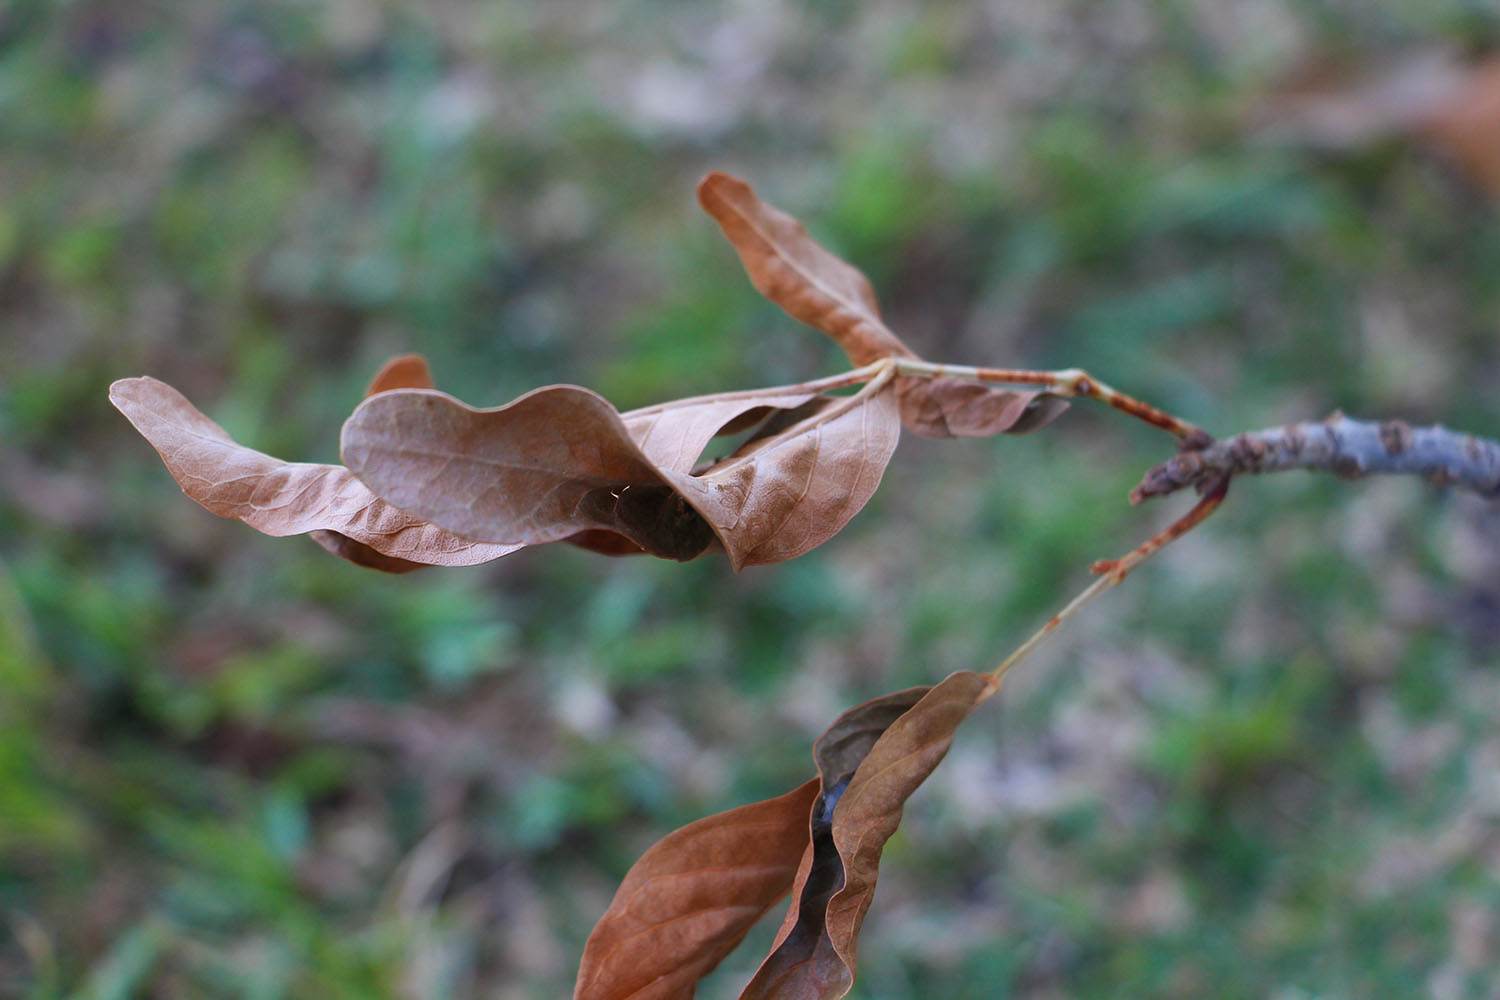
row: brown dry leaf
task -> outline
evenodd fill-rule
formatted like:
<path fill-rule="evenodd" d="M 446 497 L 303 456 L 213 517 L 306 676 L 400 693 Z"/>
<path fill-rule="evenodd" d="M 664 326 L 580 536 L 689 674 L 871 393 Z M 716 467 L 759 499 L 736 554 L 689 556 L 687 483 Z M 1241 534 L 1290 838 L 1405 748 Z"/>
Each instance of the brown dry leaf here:
<path fill-rule="evenodd" d="M 1070 405 L 1066 399 L 1046 392 L 1006 390 L 953 378 L 920 379 L 904 378 L 897 381 L 904 427 L 927 437 L 988 437 L 1000 433 L 1020 434 L 1040 429 L 1059 417 Z"/>
<path fill-rule="evenodd" d="M 717 543 L 728 553 L 735 568 L 790 559 L 830 538 L 862 507 L 877 486 L 900 433 L 894 394 L 881 388 L 822 404 L 807 392 L 769 390 L 690 399 L 620 415 L 604 398 L 576 386 L 549 386 L 495 409 L 475 409 L 443 393 L 418 391 L 387 392 L 366 400 L 346 422 L 341 443 L 345 462 L 375 492 L 400 507 L 467 537 L 525 546 L 575 537 L 590 548 L 605 547 L 600 532 L 612 532 L 665 559 L 691 559 Z M 745 417 L 776 411 L 807 414 L 777 434 L 751 440 L 735 454 L 694 475 L 690 472 L 700 450 L 716 433 L 742 425 Z"/>
<path fill-rule="evenodd" d="M 393 574 L 402 574 L 425 568 L 430 565 L 398 557 L 386 555 L 367 545 L 337 531 L 326 529 L 316 529 L 308 532 L 308 537 L 327 551 L 359 566 Z"/>
<path fill-rule="evenodd" d="M 1500 197 L 1500 60 L 1491 60 L 1469 68 L 1462 83 L 1449 100 L 1437 105 L 1420 125 L 1417 135 L 1444 153 L 1477 184 L 1493 197 Z"/>
<path fill-rule="evenodd" d="M 1337 71 L 1312 67 L 1305 83 L 1295 84 L 1269 99 L 1252 117 L 1252 124 L 1270 138 L 1328 151 L 1355 150 L 1393 139 L 1410 138 L 1435 150 L 1491 195 L 1500 197 L 1500 60 L 1492 58 L 1468 65 L 1447 51 L 1426 51 L 1381 65 L 1377 71 L 1352 80 Z"/>
<path fill-rule="evenodd" d="M 742 994 L 742 1000 L 828 1000 L 848 994 L 857 966 L 857 938 L 874 893 L 882 847 L 899 825 L 905 802 L 946 755 L 958 725 L 995 689 L 988 676 L 959 671 L 930 689 L 919 688 L 881 697 L 844 713 L 819 740 L 814 752 L 820 768 L 822 791 L 814 807 L 810 844 L 805 852 L 793 890 L 793 901 L 772 951 Z"/>
<path fill-rule="evenodd" d="M 409 388 L 432 389 L 436 386 L 426 359 L 419 354 L 407 354 L 394 357 L 387 361 L 372 379 L 365 393 L 366 398 L 382 392 Z"/>
<path fill-rule="evenodd" d="M 714 537 L 693 510 L 680 504 L 659 471 L 634 442 L 616 410 L 599 395 L 575 386 L 550 386 L 531 391 L 501 408 L 475 409 L 441 392 L 412 390 L 384 393 L 365 400 L 345 423 L 340 444 L 344 461 L 363 482 L 389 501 L 460 534 L 516 546 L 556 542 L 585 530 L 614 531 L 657 556 L 690 559 L 703 551 Z"/>
<path fill-rule="evenodd" d="M 867 701 L 844 712 L 814 743 L 813 756 L 824 788 L 832 788 L 846 782 L 865 759 L 874 745 L 889 727 L 932 690 L 929 684 L 884 695 Z"/>
<path fill-rule="evenodd" d="M 808 816 L 820 785 L 816 778 L 784 796 L 740 807 L 696 822 L 669 834 L 645 853 L 631 869 L 585 945 L 574 1000 L 667 1000 L 693 997 L 694 985 L 732 950 L 761 916 L 789 890 L 807 841 Z"/>
<path fill-rule="evenodd" d="M 776 434 L 751 440 L 738 453 L 695 476 L 675 476 L 672 483 L 716 529 L 735 568 L 776 563 L 797 557 L 835 535 L 863 507 L 875 491 L 897 443 L 900 426 L 898 403 L 892 391 L 888 387 L 863 398 L 852 397 L 808 405 L 809 415 Z"/>
<path fill-rule="evenodd" d="M 1318 62 L 1310 63 L 1250 113 L 1249 124 L 1267 139 L 1328 151 L 1357 149 L 1413 132 L 1436 107 L 1450 100 L 1463 86 L 1463 68 L 1446 52 L 1425 52 L 1381 65 L 1377 72 L 1351 76 L 1345 67 Z"/>
<path fill-rule="evenodd" d="M 792 888 L 793 901 L 770 953 L 742 994 L 742 1000 L 828 1000 L 848 994 L 857 965 L 857 937 L 873 896 L 882 848 L 899 824 L 905 802 L 946 755 L 957 727 L 996 687 L 988 676 L 959 671 L 933 687 L 917 687 L 872 699 L 843 713 L 814 744 L 819 778 L 782 797 L 742 807 L 686 826 L 658 842 L 633 866 L 586 945 L 574 1000 L 690 1000 L 697 981 L 717 965 L 775 900 Z"/>
<path fill-rule="evenodd" d="M 825 332 L 843 348 L 857 367 L 883 358 L 915 356 L 882 321 L 873 289 L 865 275 L 812 240 L 799 220 L 763 202 L 746 182 L 720 171 L 704 176 L 698 187 L 698 200 L 705 211 L 716 220 L 739 253 L 755 289 L 799 320 Z"/>
<path fill-rule="evenodd" d="M 1001 390 L 952 379 L 922 379 L 879 372 L 853 397 L 827 397 L 802 386 L 695 397 L 621 414 L 597 394 L 572 386 L 546 386 L 497 409 L 475 410 L 435 390 L 425 359 L 411 354 L 390 360 L 371 382 L 368 397 L 345 424 L 341 445 L 348 468 L 282 462 L 236 444 L 171 388 L 148 379 L 117 382 L 111 397 L 158 450 L 187 493 L 211 510 L 274 534 L 309 533 L 323 548 L 361 565 L 399 573 L 428 564 L 465 565 L 492 559 L 524 546 L 560 540 L 612 556 L 643 553 L 682 561 L 721 547 L 736 568 L 792 559 L 830 538 L 870 499 L 894 450 L 902 422 L 928 436 L 983 436 L 1042 427 L 1067 405 L 1044 393 Z M 760 201 L 748 184 L 724 174 L 711 174 L 700 187 L 700 199 L 732 239 L 757 287 L 793 314 L 829 332 L 858 363 L 913 355 L 883 323 L 866 276 L 811 240 L 796 220 Z M 712 437 L 760 427 L 730 456 L 699 470 L 693 466 Z"/>
<path fill-rule="evenodd" d="M 762 201 L 749 184 L 723 172 L 713 172 L 700 181 L 698 195 L 701 206 L 717 222 L 738 253 L 751 280 L 758 291 L 795 318 L 828 334 L 859 367 L 886 357 L 911 358 L 917 357 L 883 322 L 871 283 L 863 273 L 815 242 L 796 218 Z M 1066 409 L 1067 401 L 1043 392 L 994 388 L 969 381 L 902 377 L 896 380 L 902 423 L 913 432 L 930 437 L 980 437 L 1038 429 Z"/>
<path fill-rule="evenodd" d="M 776 390 L 772 389 L 720 394 L 682 399 L 626 412 L 620 416 L 631 438 L 650 461 L 659 467 L 681 473 L 691 472 L 703 450 L 714 437 L 739 433 L 761 423 L 774 412 L 791 412 L 818 397 L 816 393 Z"/>
<path fill-rule="evenodd" d="M 313 537 L 328 550 L 374 568 L 405 570 L 405 563 L 465 567 L 488 561 L 515 550 L 509 546 L 470 541 L 417 518 L 377 497 L 343 466 L 285 462 L 239 444 L 172 387 L 150 377 L 119 380 L 110 387 L 110 400 L 155 448 L 185 493 L 214 514 L 241 521 L 271 536 L 321 532 Z M 367 556 L 366 548 L 377 556 L 398 561 L 388 564 Z M 356 544 L 347 547 L 336 535 Z"/>
<path fill-rule="evenodd" d="M 750 418 L 749 427 L 767 414 L 767 406 L 736 416 L 743 407 L 734 404 L 731 394 L 678 401 L 674 404 L 652 407 L 625 415 L 627 430 L 653 461 L 687 470 L 721 424 Z M 391 358 L 373 378 L 365 396 L 403 388 L 434 389 L 436 385 L 425 358 L 414 353 Z M 334 532 L 317 531 L 310 535 L 328 550 L 358 564 L 391 572 L 407 572 L 422 565 L 390 558 Z M 611 531 L 587 529 L 562 539 L 570 544 L 608 556 L 644 555 L 647 550 L 626 536 Z M 794 406 L 810 398 L 807 393 L 775 398 L 778 402 Z M 735 433 L 734 426 L 722 429 L 721 433 Z"/>
<path fill-rule="evenodd" d="M 358 565 L 390 573 L 404 573 L 424 568 L 426 564 L 386 555 L 363 543 L 333 530 L 318 529 L 308 533 L 311 539 L 328 551 Z M 435 384 L 428 363 L 422 355 L 406 354 L 394 357 L 387 361 L 372 379 L 365 393 L 366 397 L 382 392 L 405 388 L 434 388 Z"/>

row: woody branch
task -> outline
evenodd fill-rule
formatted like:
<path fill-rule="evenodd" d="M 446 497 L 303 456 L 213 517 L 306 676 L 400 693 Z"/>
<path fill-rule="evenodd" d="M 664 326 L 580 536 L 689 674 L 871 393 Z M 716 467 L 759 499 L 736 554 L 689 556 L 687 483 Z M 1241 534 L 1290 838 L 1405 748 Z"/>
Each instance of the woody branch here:
<path fill-rule="evenodd" d="M 1190 447 L 1175 457 L 1150 469 L 1130 496 L 1133 502 L 1203 485 L 1224 476 L 1302 469 L 1329 471 L 1346 479 L 1375 474 L 1418 475 L 1439 486 L 1452 485 L 1488 497 L 1500 496 L 1500 443 L 1440 426 L 1414 427 L 1401 421 L 1361 421 L 1336 412 L 1325 419 L 1240 434 L 1198 448 Z"/>

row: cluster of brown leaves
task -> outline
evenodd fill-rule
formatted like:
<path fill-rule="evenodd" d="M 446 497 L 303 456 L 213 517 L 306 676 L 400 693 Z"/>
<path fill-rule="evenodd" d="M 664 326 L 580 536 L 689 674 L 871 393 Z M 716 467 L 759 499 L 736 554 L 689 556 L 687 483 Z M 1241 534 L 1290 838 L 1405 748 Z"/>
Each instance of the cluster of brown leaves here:
<path fill-rule="evenodd" d="M 284 462 L 238 444 L 173 388 L 152 378 L 125 379 L 111 387 L 111 400 L 154 446 L 186 494 L 211 511 L 276 536 L 307 533 L 333 553 L 369 567 L 398 573 L 426 565 L 473 565 L 524 547 L 559 540 L 613 555 L 643 553 L 683 561 L 715 549 L 727 553 L 734 568 L 790 560 L 835 535 L 874 493 L 903 426 L 925 436 L 981 436 L 1031 430 L 1050 422 L 1067 404 L 1046 393 L 998 389 L 953 379 L 902 377 L 877 364 L 855 395 L 828 395 L 839 379 L 681 399 L 622 414 L 600 395 L 573 385 L 546 385 L 498 408 L 477 409 L 435 389 L 424 361 L 411 355 L 388 363 L 342 429 L 343 466 Z M 831 335 L 857 366 L 916 355 L 884 324 L 867 277 L 811 239 L 798 221 L 761 201 L 748 183 L 714 172 L 699 184 L 699 201 L 733 243 L 755 287 L 793 316 Z M 700 464 L 702 451 L 714 437 L 749 433 L 728 457 Z"/>
<path fill-rule="evenodd" d="M 854 980 L 859 932 L 873 896 L 883 846 L 898 827 L 905 802 L 946 755 L 957 727 L 996 688 L 992 678 L 960 671 L 932 687 L 913 688 L 874 699 L 843 713 L 815 743 L 813 754 L 819 777 L 780 797 L 736 808 L 683 827 L 657 843 L 633 866 L 587 942 L 575 990 L 575 1000 L 667 1000 L 692 997 L 696 982 L 713 969 L 774 903 L 790 890 L 793 899 L 769 954 L 741 995 L 741 1000 L 824 1000 L 846 996 Z"/>
<path fill-rule="evenodd" d="M 362 565 L 397 573 L 427 565 L 472 565 L 529 545 L 563 541 L 612 555 L 640 553 L 681 560 L 722 549 L 736 568 L 789 560 L 830 538 L 863 506 L 877 487 L 903 427 L 935 438 L 1017 433 L 1048 424 L 1067 404 L 1046 392 L 1005 390 L 953 379 L 901 375 L 888 360 L 916 357 L 883 322 L 866 276 L 813 241 L 796 220 L 761 201 L 746 183 L 716 172 L 699 185 L 699 201 L 731 240 L 756 288 L 795 317 L 833 336 L 859 370 L 799 385 L 681 399 L 624 413 L 588 389 L 567 385 L 543 386 L 501 407 L 479 410 L 435 390 L 425 360 L 409 355 L 386 364 L 342 430 L 342 466 L 284 462 L 239 444 L 171 387 L 151 378 L 125 379 L 111 387 L 111 400 L 153 445 L 186 494 L 212 512 L 274 535 L 308 533 L 329 551 Z M 586 945 L 575 996 L 595 1000 L 691 997 L 696 983 L 730 951 L 767 910 L 790 891 L 793 900 L 771 951 L 742 995 L 748 998 L 832 998 L 846 995 L 856 974 L 858 934 L 872 898 L 883 845 L 897 829 L 905 802 L 945 756 L 958 725 L 997 686 L 992 677 L 958 672 L 937 685 L 878 697 L 843 714 L 813 746 L 818 777 L 787 794 L 695 822 L 660 841 L 633 867 Z M 728 457 L 699 464 L 713 437 L 746 435 Z M 857 384 L 853 395 L 829 394 Z"/>

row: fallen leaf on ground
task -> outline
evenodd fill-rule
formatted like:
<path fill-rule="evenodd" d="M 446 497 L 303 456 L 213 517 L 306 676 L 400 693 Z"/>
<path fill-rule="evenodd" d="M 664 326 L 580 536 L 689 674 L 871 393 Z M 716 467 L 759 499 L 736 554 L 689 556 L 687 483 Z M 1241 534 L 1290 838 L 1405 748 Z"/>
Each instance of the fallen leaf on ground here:
<path fill-rule="evenodd" d="M 697 821 L 668 835 L 647 851 L 628 872 L 609 907 L 586 942 L 575 991 L 575 1000 L 667 1000 L 692 997 L 695 984 L 724 958 L 772 905 L 789 891 L 807 840 L 809 811 L 819 791 L 816 778 L 784 796 L 744 806 Z"/>
<path fill-rule="evenodd" d="M 1310 73 L 1310 82 L 1293 85 L 1267 99 L 1252 117 L 1254 128 L 1271 139 L 1328 151 L 1358 150 L 1382 142 L 1405 138 L 1436 152 L 1491 196 L 1500 197 L 1500 59 L 1489 58 L 1468 64 L 1451 52 L 1428 51 L 1389 61 L 1364 74 Z"/>
<path fill-rule="evenodd" d="M 1500 60 L 1492 60 L 1468 68 L 1461 85 L 1451 98 L 1434 107 L 1418 129 L 1418 136 L 1443 153 L 1461 170 L 1492 197 L 1500 197 Z"/>

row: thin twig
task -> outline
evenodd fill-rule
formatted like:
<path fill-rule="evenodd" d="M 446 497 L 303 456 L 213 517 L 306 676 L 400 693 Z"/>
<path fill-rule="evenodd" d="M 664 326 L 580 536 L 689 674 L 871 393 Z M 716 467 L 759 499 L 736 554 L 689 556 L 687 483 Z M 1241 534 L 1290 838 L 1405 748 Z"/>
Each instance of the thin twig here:
<path fill-rule="evenodd" d="M 656 404 L 629 411 L 626 415 L 632 417 L 643 417 L 665 409 L 676 409 L 691 404 L 713 403 L 772 396 L 786 396 L 806 393 L 812 395 L 870 381 L 891 368 L 891 361 L 884 359 L 871 364 L 836 375 L 800 383 L 745 390 L 739 390 L 689 397 Z"/>
<path fill-rule="evenodd" d="M 1131 495 L 1132 503 L 1206 483 L 1219 476 L 1303 469 L 1328 471 L 1347 479 L 1373 474 L 1403 474 L 1423 477 L 1440 486 L 1450 484 L 1486 497 L 1500 496 L 1500 443 L 1438 426 L 1413 427 L 1401 421 L 1360 421 L 1336 413 L 1322 421 L 1309 421 L 1284 427 L 1244 433 L 1200 448 L 1192 447 L 1148 471 Z"/>
<path fill-rule="evenodd" d="M 940 364 L 909 358 L 895 358 L 894 362 L 898 375 L 922 378 L 949 377 L 989 383 L 1040 386 L 1056 395 L 1066 397 L 1082 397 L 1097 400 L 1160 429 L 1166 430 L 1190 444 L 1208 444 L 1212 439 L 1206 432 L 1189 422 L 1116 390 L 1081 369 L 1076 368 L 1054 371 L 964 366 Z"/>
<path fill-rule="evenodd" d="M 989 673 L 991 691 L 995 690 L 1008 671 L 1033 651 L 1068 619 L 1097 595 L 1119 584 L 1132 571 L 1167 545 L 1186 534 L 1213 513 L 1223 501 L 1227 493 L 1230 477 L 1224 476 L 1210 485 L 1198 502 L 1184 515 L 1119 559 L 1097 561 L 1090 569 L 1099 576 L 1091 585 L 1082 591 Z"/>
<path fill-rule="evenodd" d="M 996 686 L 1012 668 L 1032 652 L 1067 619 L 1101 592 L 1113 586 L 1117 582 L 1105 574 L 1096 578 L 1089 586 L 1074 597 L 1063 609 L 1052 616 L 1044 625 L 1013 651 L 995 668 L 988 675 Z"/>
<path fill-rule="evenodd" d="M 798 422 L 797 426 L 805 430 L 828 423 L 852 409 L 865 404 L 895 378 L 894 367 L 885 359 L 873 364 L 846 374 L 864 376 L 868 372 L 873 372 L 873 377 L 869 377 L 856 393 L 844 396 L 829 397 L 830 404 Z M 756 457 L 753 452 L 747 452 L 736 457 L 732 456 L 713 466 L 717 472 L 733 467 L 737 463 L 746 463 L 754 461 Z M 760 390 L 763 394 L 769 390 Z"/>
<path fill-rule="evenodd" d="M 1100 574 L 1114 583 L 1120 582 L 1132 571 L 1148 558 L 1201 523 L 1221 505 L 1227 494 L 1231 476 L 1226 474 L 1208 484 L 1198 502 L 1185 514 L 1163 530 L 1144 542 L 1130 553 L 1118 560 L 1101 560 L 1091 565 L 1091 571 Z"/>

